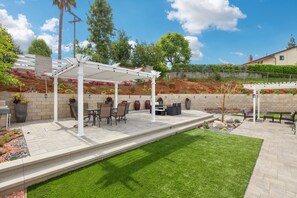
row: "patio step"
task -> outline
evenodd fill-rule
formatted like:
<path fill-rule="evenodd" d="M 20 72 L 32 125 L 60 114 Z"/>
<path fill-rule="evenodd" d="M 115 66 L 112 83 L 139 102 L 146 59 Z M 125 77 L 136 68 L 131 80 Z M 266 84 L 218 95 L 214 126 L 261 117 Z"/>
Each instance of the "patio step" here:
<path fill-rule="evenodd" d="M 17 189 L 21 188 L 25 188 L 29 186 L 49 179 L 62 174 L 79 168 L 118 154 L 131 150 L 144 145 L 178 133 L 201 126 L 206 121 L 208 122 L 216 119 L 209 113 L 208 115 L 182 122 L 159 127 L 152 130 L 146 130 L 134 135 L 103 143 L 89 146 L 79 146 L 48 153 L 36 156 L 29 157 L 13 161 L 0 164 L 0 195 L 4 195 Z"/>

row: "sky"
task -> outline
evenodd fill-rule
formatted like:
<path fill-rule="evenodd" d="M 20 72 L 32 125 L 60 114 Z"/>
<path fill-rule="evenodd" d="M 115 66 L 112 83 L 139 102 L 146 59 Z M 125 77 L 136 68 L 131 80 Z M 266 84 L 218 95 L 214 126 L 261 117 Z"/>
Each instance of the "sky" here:
<path fill-rule="evenodd" d="M 248 56 L 252 55 L 254 59 L 285 49 L 292 33 L 297 39 L 297 14 L 296 10 L 297 0 L 107 0 L 113 11 L 113 20 L 116 29 L 125 31 L 132 44 L 137 40 L 155 44 L 165 33 L 176 32 L 181 34 L 189 41 L 192 52 L 191 63 L 196 64 L 242 64 L 247 62 Z M 34 38 L 43 38 L 53 51 L 52 58 L 57 58 L 59 11 L 57 7 L 52 5 L 53 0 L 0 0 L 0 23 L 6 26 L 15 41 L 25 53 Z M 82 19 L 82 23 L 77 23 L 77 38 L 82 46 L 86 45 L 89 34 L 87 20 L 90 5 L 94 0 L 76 0 L 78 7 L 71 10 Z M 63 58 L 72 56 L 73 30 L 73 24 L 68 22 L 74 19 L 69 13 L 65 13 L 63 25 Z"/>

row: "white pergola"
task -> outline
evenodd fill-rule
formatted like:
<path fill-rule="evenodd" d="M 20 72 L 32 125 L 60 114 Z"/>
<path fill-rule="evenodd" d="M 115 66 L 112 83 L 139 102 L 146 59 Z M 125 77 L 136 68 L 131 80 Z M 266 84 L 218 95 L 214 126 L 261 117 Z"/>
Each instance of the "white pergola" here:
<path fill-rule="evenodd" d="M 137 70 L 133 70 L 125 68 L 118 67 L 118 65 L 110 65 L 92 62 L 88 61 L 88 57 L 77 55 L 77 58 L 66 58 L 67 64 L 52 72 L 50 76 L 54 77 L 54 122 L 58 122 L 58 78 L 67 79 L 78 79 L 77 87 L 78 86 L 77 98 L 78 102 L 78 136 L 84 136 L 83 110 L 84 96 L 83 84 L 84 80 L 93 81 L 98 81 L 113 82 L 115 87 L 114 98 L 114 102 L 115 108 L 118 103 L 118 84 L 123 81 L 129 81 L 138 79 L 142 79 L 151 80 L 151 92 L 152 108 L 151 121 L 155 122 L 155 103 L 155 79 L 160 76 L 160 72 L 152 71 L 150 73 Z"/>
<path fill-rule="evenodd" d="M 260 116 L 260 91 L 264 89 L 288 89 L 297 88 L 297 82 L 285 82 L 283 83 L 273 83 L 255 84 L 243 84 L 244 88 L 251 90 L 253 90 L 253 120 L 254 124 L 256 120 L 256 105 L 258 109 L 258 119 Z"/>

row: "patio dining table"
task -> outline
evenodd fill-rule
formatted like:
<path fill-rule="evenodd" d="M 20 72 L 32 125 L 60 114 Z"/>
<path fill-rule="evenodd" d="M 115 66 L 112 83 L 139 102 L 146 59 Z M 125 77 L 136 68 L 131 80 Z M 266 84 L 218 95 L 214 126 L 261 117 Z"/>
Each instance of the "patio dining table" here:
<path fill-rule="evenodd" d="M 96 117 L 97 113 L 100 113 L 100 108 L 89 108 L 91 109 L 86 109 L 89 113 L 88 114 L 93 116 L 93 121 L 92 126 L 96 125 Z"/>

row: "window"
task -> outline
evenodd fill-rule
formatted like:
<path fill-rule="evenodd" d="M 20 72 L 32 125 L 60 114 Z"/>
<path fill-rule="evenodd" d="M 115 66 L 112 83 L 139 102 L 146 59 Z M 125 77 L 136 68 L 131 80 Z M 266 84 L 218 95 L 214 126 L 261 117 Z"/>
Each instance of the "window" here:
<path fill-rule="evenodd" d="M 279 58 L 279 60 L 284 60 L 284 56 L 282 55 L 280 55 Z"/>

